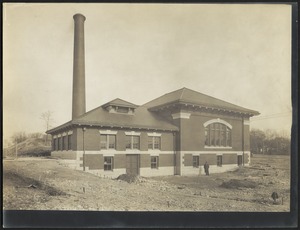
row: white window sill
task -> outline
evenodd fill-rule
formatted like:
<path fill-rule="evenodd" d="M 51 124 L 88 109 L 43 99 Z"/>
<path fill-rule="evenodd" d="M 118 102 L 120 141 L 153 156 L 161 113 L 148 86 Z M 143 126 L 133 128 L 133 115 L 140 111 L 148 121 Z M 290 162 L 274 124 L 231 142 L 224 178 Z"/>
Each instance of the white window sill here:
<path fill-rule="evenodd" d="M 226 146 L 204 146 L 205 149 L 232 149 L 232 147 L 228 146 L 224 147 Z"/>

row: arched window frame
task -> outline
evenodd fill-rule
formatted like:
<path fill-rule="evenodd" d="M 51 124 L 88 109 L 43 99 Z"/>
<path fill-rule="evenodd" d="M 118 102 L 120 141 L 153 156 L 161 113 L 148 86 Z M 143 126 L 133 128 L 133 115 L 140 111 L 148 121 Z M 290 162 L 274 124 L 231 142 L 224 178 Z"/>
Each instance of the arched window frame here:
<path fill-rule="evenodd" d="M 205 148 L 232 148 L 232 125 L 231 125 L 227 122 L 223 120 L 218 118 L 219 119 L 213 119 L 208 121 L 203 124 L 205 129 Z"/>

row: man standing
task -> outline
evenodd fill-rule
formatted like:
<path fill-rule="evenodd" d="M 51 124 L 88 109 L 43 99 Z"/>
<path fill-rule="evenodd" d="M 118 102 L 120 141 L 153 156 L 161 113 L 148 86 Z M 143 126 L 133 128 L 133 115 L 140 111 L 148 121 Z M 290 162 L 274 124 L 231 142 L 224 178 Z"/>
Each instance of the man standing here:
<path fill-rule="evenodd" d="M 204 168 L 206 175 L 209 175 L 209 163 L 208 165 L 207 160 L 204 165 Z"/>

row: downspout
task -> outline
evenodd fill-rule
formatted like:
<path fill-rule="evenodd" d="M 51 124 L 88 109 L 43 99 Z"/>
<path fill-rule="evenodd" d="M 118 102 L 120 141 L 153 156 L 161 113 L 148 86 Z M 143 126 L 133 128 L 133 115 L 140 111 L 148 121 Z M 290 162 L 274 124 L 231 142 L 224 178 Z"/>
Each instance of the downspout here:
<path fill-rule="evenodd" d="M 245 164 L 244 159 L 244 116 L 242 116 L 242 145 L 243 159 L 243 165 L 244 167 L 244 162 Z"/>
<path fill-rule="evenodd" d="M 176 167 L 177 167 L 176 160 L 176 132 L 173 132 L 173 145 L 174 159 L 174 175 L 176 175 L 176 170 L 177 172 Z"/>

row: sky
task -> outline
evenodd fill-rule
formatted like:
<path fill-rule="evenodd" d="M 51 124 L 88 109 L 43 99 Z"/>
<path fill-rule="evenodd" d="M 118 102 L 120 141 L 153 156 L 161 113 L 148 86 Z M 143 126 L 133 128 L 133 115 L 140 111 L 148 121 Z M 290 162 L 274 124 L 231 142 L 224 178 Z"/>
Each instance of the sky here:
<path fill-rule="evenodd" d="M 52 128 L 71 120 L 72 110 L 73 45 L 74 33 L 74 25 L 73 14 L 80 13 L 85 15 L 85 65 L 86 87 L 86 111 L 91 110 L 117 97 L 135 104 L 141 105 L 166 93 L 185 87 L 249 109 L 259 111 L 261 115 L 251 118 L 249 127 L 264 130 L 269 129 L 290 132 L 292 120 L 291 89 L 291 5 L 277 4 L 153 4 L 31 3 L 3 3 L 3 136 L 8 139 L 14 133 L 23 131 L 29 133 L 46 131 L 45 124 L 40 117 L 42 113 L 50 110 L 53 114 Z"/>

